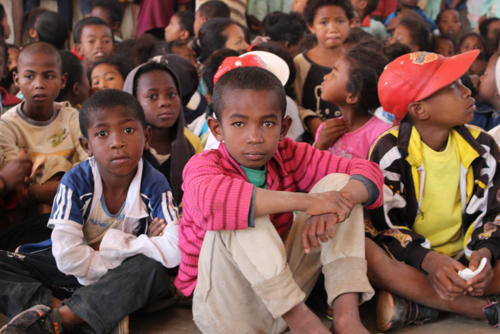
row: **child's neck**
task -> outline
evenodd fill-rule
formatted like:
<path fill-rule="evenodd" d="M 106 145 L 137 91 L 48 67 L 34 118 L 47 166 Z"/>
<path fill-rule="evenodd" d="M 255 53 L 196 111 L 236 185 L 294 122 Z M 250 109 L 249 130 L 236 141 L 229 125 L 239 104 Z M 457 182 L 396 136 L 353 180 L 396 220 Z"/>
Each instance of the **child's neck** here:
<path fill-rule="evenodd" d="M 314 48 L 310 49 L 307 53 L 308 58 L 315 63 L 320 65 L 326 67 L 332 68 L 336 62 L 341 56 L 343 51 L 341 46 L 334 48 L 326 48 L 318 43 Z"/>
<path fill-rule="evenodd" d="M 34 120 L 35 121 L 47 121 L 51 119 L 53 117 L 54 113 L 54 108 L 53 104 L 49 105 L 50 106 L 37 107 L 31 106 L 26 102 L 21 105 L 21 109 L 22 113 L 30 119 Z"/>
<path fill-rule="evenodd" d="M 171 150 L 171 144 L 175 138 L 175 134 L 173 134 L 172 128 L 167 128 L 169 129 L 163 128 L 151 127 L 152 130 L 151 147 L 153 147 L 157 153 L 162 155 L 169 154 Z"/>
<path fill-rule="evenodd" d="M 342 116 L 345 122 L 349 132 L 355 131 L 363 126 L 371 117 L 368 113 L 360 112 L 355 109 L 350 105 L 346 106 L 339 107 L 340 111 L 342 112 Z"/>
<path fill-rule="evenodd" d="M 126 199 L 130 185 L 137 171 L 136 168 L 135 172 L 130 175 L 125 176 L 119 176 L 100 172 L 103 186 L 103 194 L 105 203 L 107 208 L 110 213 L 115 214 L 119 211 Z"/>
<path fill-rule="evenodd" d="M 432 149 L 437 152 L 443 151 L 446 148 L 450 132 L 450 128 L 443 128 L 429 125 L 425 124 L 416 123 L 414 125 L 420 135 L 421 139 L 426 145 Z"/>

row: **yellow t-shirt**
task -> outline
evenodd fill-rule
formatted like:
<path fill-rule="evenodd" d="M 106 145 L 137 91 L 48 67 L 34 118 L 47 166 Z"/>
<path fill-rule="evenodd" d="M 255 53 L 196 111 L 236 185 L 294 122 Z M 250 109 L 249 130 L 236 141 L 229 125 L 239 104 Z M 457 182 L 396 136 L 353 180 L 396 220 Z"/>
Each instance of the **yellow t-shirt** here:
<path fill-rule="evenodd" d="M 462 218 L 460 187 L 460 160 L 458 147 L 450 134 L 445 150 L 440 152 L 436 152 L 423 143 L 422 148 L 423 161 L 425 172 L 425 181 L 420 209 L 413 227 L 414 231 L 424 236 L 430 241 L 432 249 L 443 254 L 454 256 L 463 249 Z"/>

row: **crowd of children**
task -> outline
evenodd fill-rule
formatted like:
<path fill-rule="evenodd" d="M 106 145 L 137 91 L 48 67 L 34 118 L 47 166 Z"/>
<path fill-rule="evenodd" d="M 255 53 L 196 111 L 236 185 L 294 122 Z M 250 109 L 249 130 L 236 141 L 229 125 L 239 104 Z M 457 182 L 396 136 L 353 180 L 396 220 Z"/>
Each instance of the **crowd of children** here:
<path fill-rule="evenodd" d="M 11 29 L 4 9 L 0 4 L 0 312 L 9 318 L 0 333 L 128 333 L 129 315 L 154 304 L 160 309 L 178 303 L 192 306 L 193 320 L 202 333 L 280 333 L 289 328 L 292 333 L 368 333 L 358 306 L 376 296 L 377 329 L 383 331 L 438 319 L 440 311 L 453 312 L 500 327 L 500 150 L 500 19 L 467 1 L 420 2 L 415 0 L 299 0 L 265 8 L 256 1 L 201 1 L 197 9 L 191 1 L 143 0 L 136 9 L 136 39 L 126 39 L 121 31 L 123 0 L 80 1 L 85 17 L 72 25 L 63 0 L 57 13 L 36 6 L 35 1 L 24 1 L 25 16 L 13 5 L 15 44 L 7 44 Z M 329 329 L 321 319 L 326 305 L 333 320 Z M 480 23 L 468 19 L 479 13 Z M 241 9 L 247 8 L 247 22 Z"/>

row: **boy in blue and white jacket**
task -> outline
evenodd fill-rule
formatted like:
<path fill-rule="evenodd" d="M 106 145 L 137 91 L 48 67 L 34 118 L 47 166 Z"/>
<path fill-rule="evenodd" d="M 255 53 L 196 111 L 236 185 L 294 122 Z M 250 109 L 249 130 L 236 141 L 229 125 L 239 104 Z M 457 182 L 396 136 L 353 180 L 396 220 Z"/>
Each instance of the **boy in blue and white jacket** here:
<path fill-rule="evenodd" d="M 143 110 L 133 96 L 118 90 L 104 90 L 92 96 L 82 107 L 79 119 L 82 132 L 81 145 L 92 158 L 79 164 L 64 175 L 57 191 L 48 225 L 52 228 L 51 248 L 29 254 L 0 252 L 0 311 L 12 318 L 0 333 L 29 332 L 35 330 L 42 333 L 59 333 L 63 329 L 80 331 L 79 326 L 90 326 L 95 333 L 108 333 L 127 315 L 166 295 L 175 295 L 175 289 L 167 268 L 176 267 L 180 261 L 177 234 L 179 217 L 167 179 L 142 158 L 142 153 L 150 135 L 150 129 L 146 127 Z"/>

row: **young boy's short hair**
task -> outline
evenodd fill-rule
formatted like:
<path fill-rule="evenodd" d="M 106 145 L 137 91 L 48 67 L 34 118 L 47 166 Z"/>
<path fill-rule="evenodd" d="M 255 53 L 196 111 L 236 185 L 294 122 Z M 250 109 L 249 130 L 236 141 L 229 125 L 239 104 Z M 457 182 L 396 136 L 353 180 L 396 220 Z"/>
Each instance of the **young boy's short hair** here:
<path fill-rule="evenodd" d="M 410 33 L 410 36 L 414 43 L 419 47 L 419 51 L 430 51 L 431 47 L 432 47 L 431 32 L 427 23 L 422 19 L 415 15 L 410 16 L 404 16 L 400 21 L 399 25 L 402 25 L 408 29 Z"/>
<path fill-rule="evenodd" d="M 122 8 L 119 1 L 115 0 L 93 0 L 92 3 L 92 9 L 96 7 L 100 7 L 106 10 L 111 21 L 111 23 L 121 23 L 123 15 L 122 10 Z"/>
<path fill-rule="evenodd" d="M 115 89 L 104 89 L 106 90 L 101 90 L 89 97 L 83 104 L 79 114 L 79 123 L 81 132 L 84 137 L 88 138 L 89 119 L 91 114 L 103 109 L 112 108 L 119 106 L 123 106 L 128 111 L 133 118 L 139 120 L 144 129 L 146 126 L 146 121 L 143 109 L 135 97 L 123 91 Z"/>
<path fill-rule="evenodd" d="M 81 41 L 81 37 L 82 33 L 84 27 L 92 25 L 99 25 L 107 27 L 109 29 L 112 39 L 113 37 L 113 32 L 112 28 L 101 19 L 97 17 L 88 17 L 81 20 L 76 23 L 74 28 L 73 35 L 74 43 L 78 45 Z"/>
<path fill-rule="evenodd" d="M 301 41 L 307 29 L 304 19 L 300 14 L 295 12 L 285 13 L 276 11 L 268 14 L 263 20 L 262 25 L 262 30 L 265 35 L 271 38 L 272 41 L 283 41 L 287 42 L 291 45 L 296 45 Z"/>
<path fill-rule="evenodd" d="M 62 64 L 62 72 L 67 74 L 66 84 L 64 88 L 60 92 L 55 101 L 64 101 L 69 92 L 71 91 L 74 84 L 81 81 L 84 71 L 83 65 L 79 58 L 75 54 L 70 51 L 65 50 L 61 50 L 59 53 L 61 58 Z"/>
<path fill-rule="evenodd" d="M 308 0 L 304 10 L 304 17 L 308 25 L 312 25 L 317 11 L 320 7 L 327 6 L 337 6 L 341 8 L 345 11 L 347 17 L 350 21 L 354 16 L 354 8 L 349 0 Z"/>
<path fill-rule="evenodd" d="M 273 92 L 279 98 L 283 118 L 285 116 L 286 108 L 286 96 L 283 85 L 277 77 L 269 71 L 258 67 L 249 66 L 247 67 L 241 67 L 233 69 L 222 75 L 215 86 L 211 101 L 214 113 L 218 119 L 221 119 L 221 113 L 224 108 L 224 95 L 227 90 L 244 89 Z"/>
<path fill-rule="evenodd" d="M 189 39 L 190 38 L 194 36 L 194 31 L 193 26 L 195 17 L 194 16 L 193 12 L 189 11 L 180 11 L 174 14 L 174 15 L 178 17 L 180 22 L 180 25 L 182 29 L 188 31 L 189 35 Z"/>
<path fill-rule="evenodd" d="M 408 113 L 408 107 L 410 103 L 424 100 L 439 90 L 449 85 L 461 77 L 469 68 L 479 54 L 479 50 L 473 50 L 451 57 L 447 58 L 439 54 L 427 52 L 415 52 L 404 55 L 396 59 L 387 65 L 378 82 L 378 94 L 382 107 L 387 111 L 395 115 L 395 123 L 404 119 Z"/>
<path fill-rule="evenodd" d="M 213 1 L 208 1 L 202 4 L 198 9 L 199 15 L 204 18 L 209 19 L 220 17 L 225 18 L 230 18 L 230 9 L 227 4 L 222 1 L 212 0 Z"/>
<path fill-rule="evenodd" d="M 20 52 L 18 57 L 19 59 L 23 56 L 31 55 L 41 53 L 47 54 L 55 58 L 57 64 L 57 68 L 62 75 L 62 62 L 61 57 L 57 49 L 51 44 L 44 42 L 33 42 L 24 46 Z"/>
<path fill-rule="evenodd" d="M 96 62 L 92 64 L 87 73 L 88 78 L 91 83 L 91 75 L 94 68 L 102 64 L 109 64 L 115 67 L 122 76 L 125 79 L 130 71 L 133 69 L 133 64 L 130 63 L 128 59 L 125 59 L 123 55 L 120 56 L 116 54 L 114 56 L 103 59 Z"/>
<path fill-rule="evenodd" d="M 51 44 L 58 49 L 63 49 L 69 34 L 69 31 L 64 20 L 57 12 L 48 11 L 41 14 L 38 19 L 35 27 L 38 37 L 39 41 L 46 42 Z"/>

